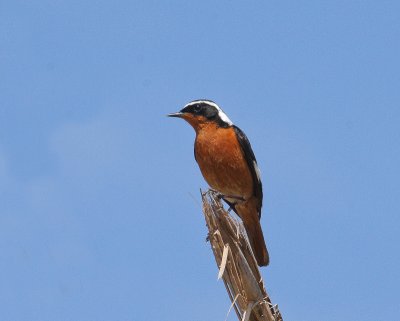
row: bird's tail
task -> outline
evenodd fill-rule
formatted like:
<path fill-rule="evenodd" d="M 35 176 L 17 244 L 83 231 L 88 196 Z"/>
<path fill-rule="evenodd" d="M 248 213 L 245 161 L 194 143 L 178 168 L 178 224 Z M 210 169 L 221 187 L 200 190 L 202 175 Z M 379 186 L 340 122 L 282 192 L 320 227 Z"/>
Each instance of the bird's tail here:
<path fill-rule="evenodd" d="M 263 235 L 262 229 L 259 221 L 255 222 L 250 222 L 247 224 L 244 220 L 244 225 L 249 238 L 250 243 L 258 264 L 260 266 L 267 266 L 269 263 L 269 255 Z"/>
<path fill-rule="evenodd" d="M 238 206 L 236 209 L 244 224 L 250 243 L 250 244 L 259 266 L 267 266 L 269 263 L 269 255 L 264 238 L 258 215 L 257 211 L 250 203 L 243 206 Z"/>

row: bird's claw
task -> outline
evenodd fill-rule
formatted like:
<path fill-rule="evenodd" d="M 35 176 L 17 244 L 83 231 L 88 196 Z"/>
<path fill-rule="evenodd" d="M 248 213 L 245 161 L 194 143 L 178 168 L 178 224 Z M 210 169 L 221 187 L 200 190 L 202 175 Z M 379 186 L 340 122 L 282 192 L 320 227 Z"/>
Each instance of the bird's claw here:
<path fill-rule="evenodd" d="M 223 194 L 216 190 L 212 189 L 209 190 L 215 193 L 216 197 L 220 199 L 234 199 L 240 201 L 245 201 L 245 198 L 241 196 L 233 195 L 227 195 Z"/>

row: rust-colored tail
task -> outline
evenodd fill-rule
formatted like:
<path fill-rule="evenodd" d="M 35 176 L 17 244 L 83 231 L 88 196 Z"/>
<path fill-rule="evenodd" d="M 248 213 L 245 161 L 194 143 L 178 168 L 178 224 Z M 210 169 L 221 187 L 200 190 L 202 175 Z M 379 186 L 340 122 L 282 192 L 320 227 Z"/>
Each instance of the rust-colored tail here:
<path fill-rule="evenodd" d="M 263 235 L 262 229 L 260 223 L 257 210 L 250 202 L 246 202 L 236 207 L 237 213 L 241 218 L 243 222 L 254 254 L 256 258 L 257 262 L 259 266 L 267 266 L 269 263 L 269 255 Z"/>
<path fill-rule="evenodd" d="M 246 231 L 248 235 L 251 246 L 259 266 L 267 266 L 269 263 L 269 254 L 266 246 L 261 227 L 259 221 L 247 223 L 243 220 Z"/>

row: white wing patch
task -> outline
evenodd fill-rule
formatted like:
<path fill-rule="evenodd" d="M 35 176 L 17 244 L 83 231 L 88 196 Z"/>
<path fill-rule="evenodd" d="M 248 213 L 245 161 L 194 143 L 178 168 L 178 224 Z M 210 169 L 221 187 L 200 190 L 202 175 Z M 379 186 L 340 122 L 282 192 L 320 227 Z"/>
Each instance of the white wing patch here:
<path fill-rule="evenodd" d="M 229 118 L 217 104 L 211 101 L 207 100 L 197 100 L 189 103 L 185 106 L 183 107 L 187 107 L 190 105 L 197 103 L 203 103 L 207 104 L 216 108 L 218 112 L 218 114 L 221 120 L 231 126 L 233 125 L 233 123 Z"/>
<path fill-rule="evenodd" d="M 256 161 L 254 159 L 253 164 L 254 168 L 257 176 L 258 182 L 261 182 L 261 174 L 258 166 Z"/>

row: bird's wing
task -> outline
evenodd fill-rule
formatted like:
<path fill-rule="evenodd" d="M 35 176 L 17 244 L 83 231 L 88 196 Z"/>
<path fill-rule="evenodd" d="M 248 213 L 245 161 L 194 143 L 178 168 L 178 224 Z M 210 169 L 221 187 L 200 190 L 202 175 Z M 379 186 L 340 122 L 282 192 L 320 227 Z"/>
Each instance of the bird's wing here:
<path fill-rule="evenodd" d="M 234 125 L 233 127 L 235 131 L 238 140 L 248 165 L 253 179 L 253 191 L 254 195 L 259 201 L 258 212 L 259 210 L 259 217 L 261 217 L 261 211 L 263 195 L 262 188 L 262 184 L 260 175 L 260 171 L 258 167 L 256 159 L 250 143 L 247 137 L 241 129 Z"/>

